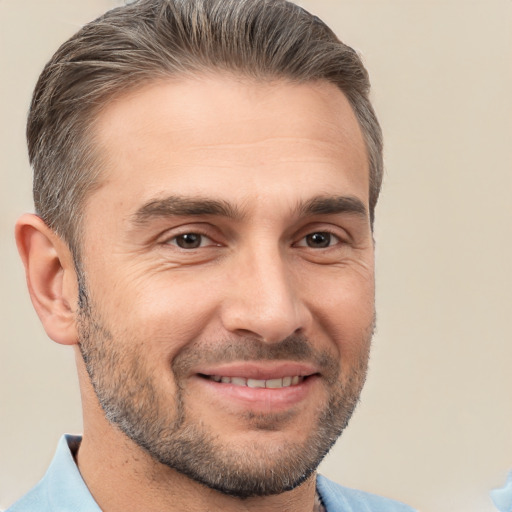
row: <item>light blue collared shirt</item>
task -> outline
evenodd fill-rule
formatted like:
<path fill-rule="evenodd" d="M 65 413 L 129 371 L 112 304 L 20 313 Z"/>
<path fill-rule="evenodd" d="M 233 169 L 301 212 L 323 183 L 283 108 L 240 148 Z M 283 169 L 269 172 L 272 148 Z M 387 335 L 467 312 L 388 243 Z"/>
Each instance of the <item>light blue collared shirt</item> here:
<path fill-rule="evenodd" d="M 73 455 L 77 450 L 81 441 L 81 436 L 64 435 L 59 442 L 57 450 L 48 470 L 42 480 L 32 490 L 13 505 L 5 512 L 102 512 L 89 491 L 75 463 Z M 409 507 L 401 503 L 371 494 L 339 486 L 322 476 L 317 476 L 317 488 L 318 492 L 327 512 L 415 512 Z"/>
<path fill-rule="evenodd" d="M 512 470 L 508 476 L 507 481 L 504 487 L 500 489 L 496 489 L 490 492 L 491 497 L 497 509 L 501 512 L 512 512 Z"/>

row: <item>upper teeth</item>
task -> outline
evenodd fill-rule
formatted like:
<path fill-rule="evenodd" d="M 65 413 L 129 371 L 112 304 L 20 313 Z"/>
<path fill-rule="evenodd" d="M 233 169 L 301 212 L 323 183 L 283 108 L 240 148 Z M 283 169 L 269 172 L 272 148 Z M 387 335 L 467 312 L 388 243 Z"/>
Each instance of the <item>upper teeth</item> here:
<path fill-rule="evenodd" d="M 248 379 L 240 377 L 228 377 L 215 375 L 209 377 L 216 382 L 228 383 L 237 386 L 245 386 L 253 388 L 280 388 L 298 384 L 304 380 L 304 376 L 293 376 L 266 380 L 254 379 Z"/>

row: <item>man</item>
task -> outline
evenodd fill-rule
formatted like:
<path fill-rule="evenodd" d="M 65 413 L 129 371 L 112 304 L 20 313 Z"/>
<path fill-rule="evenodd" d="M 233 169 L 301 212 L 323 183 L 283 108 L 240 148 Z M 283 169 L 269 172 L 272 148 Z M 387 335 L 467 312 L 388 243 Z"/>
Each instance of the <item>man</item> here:
<path fill-rule="evenodd" d="M 279 0 L 141 0 L 111 11 L 82 29 L 59 49 L 41 75 L 34 94 L 27 129 L 37 215 L 25 215 L 17 222 L 16 235 L 32 300 L 50 339 L 75 348 L 83 405 L 84 437 L 63 437 L 45 479 L 10 510 L 159 511 L 407 511 L 411 508 L 387 499 L 340 487 L 315 474 L 316 468 L 349 421 L 364 382 L 374 321 L 374 254 L 372 224 L 382 176 L 381 131 L 368 98 L 369 84 L 366 71 L 354 51 L 340 42 L 322 22 L 295 5 Z"/>

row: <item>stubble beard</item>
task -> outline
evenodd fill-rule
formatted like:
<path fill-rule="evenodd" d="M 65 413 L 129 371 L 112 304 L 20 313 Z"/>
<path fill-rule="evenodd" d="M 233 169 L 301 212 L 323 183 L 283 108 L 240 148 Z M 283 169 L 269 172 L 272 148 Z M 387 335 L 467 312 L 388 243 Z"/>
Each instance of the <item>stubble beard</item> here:
<path fill-rule="evenodd" d="M 90 380 L 107 419 L 130 439 L 150 454 L 153 459 L 216 491 L 241 498 L 279 494 L 297 487 L 311 476 L 346 426 L 356 406 L 365 380 L 370 342 L 373 331 L 373 322 L 360 342 L 365 347 L 357 364 L 344 379 L 339 379 L 341 369 L 338 361 L 326 352 L 317 352 L 304 336 L 292 336 L 276 344 L 266 344 L 252 338 L 221 341 L 210 344 L 190 344 L 176 356 L 171 365 L 176 391 L 174 397 L 162 396 L 153 372 L 147 367 L 140 340 L 119 344 L 96 310 L 92 306 L 82 283 L 79 317 L 79 346 Z M 324 382 L 329 392 L 329 401 L 319 412 L 317 421 L 304 442 L 283 441 L 279 443 L 268 442 L 266 435 L 277 430 L 289 421 L 300 421 L 300 417 L 287 418 L 286 413 L 270 415 L 248 414 L 245 419 L 253 431 L 261 432 L 262 442 L 258 445 L 235 447 L 224 441 L 203 422 L 193 420 L 187 410 L 185 378 L 188 369 L 199 362 L 205 362 L 276 359 L 314 362 L 320 368 Z M 131 351 L 121 349 L 129 346 Z"/>

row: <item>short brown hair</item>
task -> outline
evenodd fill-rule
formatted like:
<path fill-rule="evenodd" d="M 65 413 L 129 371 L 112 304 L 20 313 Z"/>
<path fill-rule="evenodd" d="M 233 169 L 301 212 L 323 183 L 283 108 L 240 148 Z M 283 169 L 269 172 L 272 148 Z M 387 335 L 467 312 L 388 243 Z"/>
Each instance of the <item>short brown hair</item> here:
<path fill-rule="evenodd" d="M 256 79 L 282 78 L 296 82 L 326 80 L 338 86 L 347 97 L 358 119 L 366 143 L 370 172 L 370 214 L 372 222 L 382 180 L 382 134 L 368 95 L 370 86 L 367 72 L 355 51 L 341 42 L 321 20 L 294 4 L 284 0 L 139 0 L 112 10 L 88 24 L 61 46 L 43 70 L 35 89 L 28 118 L 27 135 L 30 161 L 34 170 L 34 200 L 37 214 L 77 252 L 79 247 L 79 229 L 84 200 L 98 182 L 100 164 L 94 154 L 94 143 L 91 126 L 98 111 L 115 95 L 159 78 L 215 70 L 232 72 Z"/>

